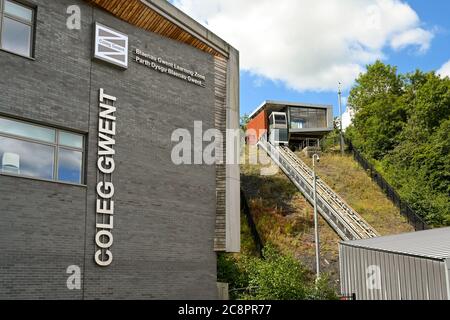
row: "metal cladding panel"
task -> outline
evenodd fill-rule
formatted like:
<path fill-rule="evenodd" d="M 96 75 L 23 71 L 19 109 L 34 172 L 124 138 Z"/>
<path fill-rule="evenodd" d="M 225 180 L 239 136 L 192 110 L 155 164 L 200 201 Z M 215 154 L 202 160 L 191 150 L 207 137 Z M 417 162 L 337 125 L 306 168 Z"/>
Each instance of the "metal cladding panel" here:
<path fill-rule="evenodd" d="M 367 278 L 365 282 L 366 283 L 365 292 L 367 292 L 367 295 L 366 300 L 383 300 L 386 293 L 382 290 L 369 290 L 368 285 L 369 280 L 368 282 Z M 381 260 L 382 257 L 380 256 L 378 252 L 367 251 L 370 255 L 371 256 L 371 260 L 369 262 L 366 267 L 376 265 L 377 261 Z M 379 276 L 379 280 L 382 281 L 381 277 L 384 273 L 381 273 L 377 276 Z M 363 271 L 365 276 L 367 277 L 367 273 L 364 269 Z"/>
<path fill-rule="evenodd" d="M 403 292 L 403 296 L 407 298 L 404 299 L 408 300 L 411 300 L 412 298 L 411 286 L 407 286 L 408 283 L 411 283 L 410 279 L 411 277 L 410 265 L 408 260 L 406 259 L 404 259 L 403 264 L 403 271 L 404 271 L 401 279 L 403 284 L 402 286 L 404 287 Z"/>
<path fill-rule="evenodd" d="M 363 300 L 367 300 L 368 299 L 367 295 L 366 284 L 367 281 L 365 281 L 366 276 L 365 275 L 365 271 L 368 265 L 366 259 L 367 252 L 356 249 L 353 254 L 357 257 L 359 256 L 360 257 L 356 259 L 357 271 L 357 289 L 360 294 L 361 298 L 359 299 Z"/>
<path fill-rule="evenodd" d="M 342 243 L 339 250 L 340 256 L 341 293 L 345 296 L 351 296 L 355 294 L 357 300 L 449 300 L 448 263 L 444 260 L 424 258 L 364 248 L 353 247 Z"/>
<path fill-rule="evenodd" d="M 446 270 L 445 275 L 440 275 L 444 278 L 442 281 L 447 283 L 447 287 L 444 289 L 445 291 L 446 292 L 442 294 L 444 295 L 446 294 L 448 300 L 450 300 L 450 280 L 449 276 L 450 270 L 450 259 L 446 259 L 445 266 L 446 264 L 445 268 Z"/>
<path fill-rule="evenodd" d="M 440 259 L 445 259 L 450 258 L 450 228 L 442 228 L 440 229 L 436 229 L 417 232 L 398 235 L 389 236 L 353 241 L 349 245 L 356 247 L 369 248 L 384 251 L 427 258 Z"/>
<path fill-rule="evenodd" d="M 409 299 L 411 298 L 407 298 L 410 296 L 408 288 L 408 283 L 407 276 L 410 274 L 406 272 L 406 266 L 407 264 L 404 256 L 400 256 L 399 276 L 400 295 L 401 297 L 405 297 L 405 299 Z"/>

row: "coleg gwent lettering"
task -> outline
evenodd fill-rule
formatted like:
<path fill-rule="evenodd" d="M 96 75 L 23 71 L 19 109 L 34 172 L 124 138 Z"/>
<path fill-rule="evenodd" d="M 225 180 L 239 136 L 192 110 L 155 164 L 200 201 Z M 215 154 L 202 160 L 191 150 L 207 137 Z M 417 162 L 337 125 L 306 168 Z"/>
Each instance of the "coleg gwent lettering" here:
<path fill-rule="evenodd" d="M 112 263 L 113 257 L 111 250 L 113 243 L 113 236 L 112 231 L 114 227 L 114 193 L 115 191 L 112 177 L 116 167 L 114 158 L 115 152 L 114 148 L 115 144 L 116 126 L 116 109 L 115 104 L 117 99 L 113 96 L 105 94 L 104 89 L 100 89 L 99 96 L 99 111 L 98 134 L 98 157 L 97 162 L 98 174 L 98 178 L 96 190 L 97 197 L 96 204 L 96 232 L 95 241 L 97 249 L 95 256 L 95 261 L 99 266 L 106 267 Z"/>

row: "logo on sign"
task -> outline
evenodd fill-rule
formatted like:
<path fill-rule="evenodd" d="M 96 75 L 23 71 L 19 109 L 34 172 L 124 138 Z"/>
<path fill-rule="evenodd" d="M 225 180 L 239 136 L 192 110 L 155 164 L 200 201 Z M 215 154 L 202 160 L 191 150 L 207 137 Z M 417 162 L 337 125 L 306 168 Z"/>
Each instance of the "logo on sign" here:
<path fill-rule="evenodd" d="M 128 36 L 121 33 L 115 30 L 100 24 L 96 22 L 95 27 L 95 52 L 94 57 L 96 58 L 121 67 L 124 68 L 128 68 Z"/>

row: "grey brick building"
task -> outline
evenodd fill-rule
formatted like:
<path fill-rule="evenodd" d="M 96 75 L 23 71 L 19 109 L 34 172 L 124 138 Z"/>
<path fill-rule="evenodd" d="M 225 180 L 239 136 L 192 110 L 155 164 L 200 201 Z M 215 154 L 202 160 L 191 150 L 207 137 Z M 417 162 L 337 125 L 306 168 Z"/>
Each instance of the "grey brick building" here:
<path fill-rule="evenodd" d="M 194 135 L 194 122 L 203 121 L 203 131 L 214 127 L 224 134 L 226 129 L 237 129 L 239 125 L 239 56 L 237 51 L 215 35 L 163 0 L 90 1 L 76 0 L 0 0 L 0 206 L 0 299 L 217 299 L 216 254 L 221 251 L 239 252 L 239 164 L 173 164 L 171 157 L 175 144 L 172 135 L 176 129 L 186 129 Z M 80 267 L 80 287 L 69 290 L 67 285 L 77 274 L 66 273 L 70 266 Z M 227 151 L 238 148 L 238 144 L 225 139 L 221 143 Z"/>

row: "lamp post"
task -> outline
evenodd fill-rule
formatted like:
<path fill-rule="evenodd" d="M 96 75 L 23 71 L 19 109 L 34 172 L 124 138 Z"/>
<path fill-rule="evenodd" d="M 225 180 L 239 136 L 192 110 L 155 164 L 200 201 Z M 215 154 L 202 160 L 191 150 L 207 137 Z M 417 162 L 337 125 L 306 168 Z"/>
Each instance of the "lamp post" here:
<path fill-rule="evenodd" d="M 317 282 L 320 278 L 320 244 L 318 219 L 317 204 L 317 178 L 315 169 L 316 161 L 320 163 L 320 156 L 314 153 L 313 158 L 313 182 L 314 204 L 314 214 L 315 236 L 316 258 L 316 280 Z"/>
<path fill-rule="evenodd" d="M 339 104 L 339 109 L 340 125 L 340 129 L 339 127 L 340 133 L 340 150 L 342 155 L 344 155 L 344 151 L 343 126 L 342 104 L 341 94 L 341 83 L 339 82 L 338 96 Z"/>

